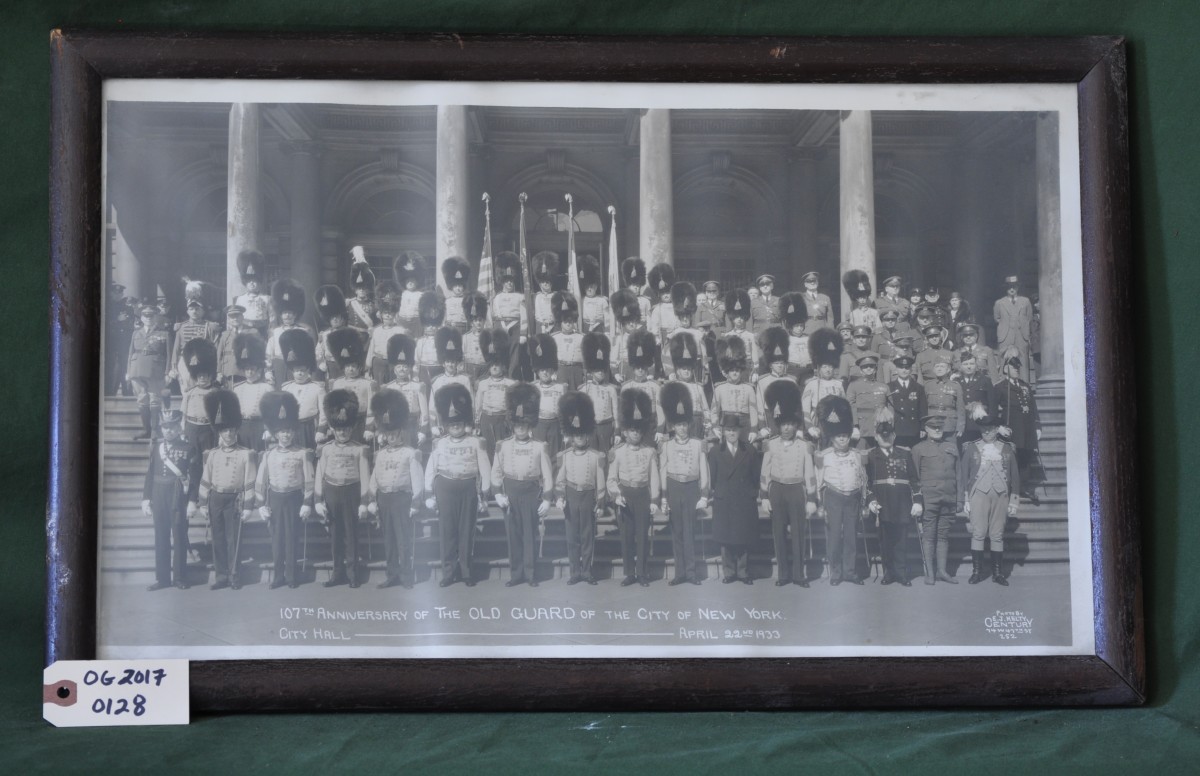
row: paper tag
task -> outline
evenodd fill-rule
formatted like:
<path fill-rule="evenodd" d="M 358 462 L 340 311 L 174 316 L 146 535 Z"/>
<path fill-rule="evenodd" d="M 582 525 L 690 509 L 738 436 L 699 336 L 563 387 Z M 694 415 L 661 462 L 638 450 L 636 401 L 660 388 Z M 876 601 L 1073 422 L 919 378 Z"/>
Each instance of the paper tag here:
<path fill-rule="evenodd" d="M 58 727 L 149 725 L 187 725 L 190 720 L 189 693 L 189 662 L 185 660 L 97 660 L 93 661 L 58 661 L 43 670 L 43 715 L 45 720 Z"/>

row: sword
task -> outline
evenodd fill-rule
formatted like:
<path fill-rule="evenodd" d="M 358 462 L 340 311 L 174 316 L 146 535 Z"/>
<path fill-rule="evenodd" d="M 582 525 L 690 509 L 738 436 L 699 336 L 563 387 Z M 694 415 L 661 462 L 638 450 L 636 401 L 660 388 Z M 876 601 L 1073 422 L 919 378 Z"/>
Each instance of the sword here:
<path fill-rule="evenodd" d="M 872 555 L 870 554 L 865 525 L 865 513 L 869 509 L 865 506 L 859 510 L 859 525 L 862 535 L 862 540 L 863 552 L 868 564 L 869 570 L 874 573 L 874 579 L 879 579 L 879 574 Z"/>
<path fill-rule="evenodd" d="M 933 578 L 934 574 L 931 561 L 927 556 L 926 547 L 923 538 L 924 532 L 922 518 L 917 518 L 915 522 L 917 530 L 919 543 L 921 551 L 924 571 L 927 578 Z"/>
<path fill-rule="evenodd" d="M 230 576 L 235 578 L 240 570 L 240 565 L 238 561 L 238 557 L 240 550 L 240 540 L 243 524 L 241 507 L 243 502 L 243 498 L 239 496 L 235 504 L 236 512 L 238 519 L 237 531 L 235 538 L 235 546 L 232 556 L 229 560 L 229 570 Z"/>

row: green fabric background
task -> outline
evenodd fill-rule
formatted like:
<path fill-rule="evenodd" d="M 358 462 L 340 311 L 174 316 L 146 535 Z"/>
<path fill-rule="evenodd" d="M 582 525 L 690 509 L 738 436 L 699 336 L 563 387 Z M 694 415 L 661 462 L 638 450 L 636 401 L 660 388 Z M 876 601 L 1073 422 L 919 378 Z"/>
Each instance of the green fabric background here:
<path fill-rule="evenodd" d="M 973 774 L 1012 772 L 1055 763 L 1071 772 L 1194 771 L 1200 768 L 1199 588 L 1193 588 L 1200 527 L 1185 510 L 1198 499 L 1200 448 L 1188 443 L 1196 418 L 1189 396 L 1200 366 L 1193 345 L 1200 274 L 1195 126 L 1200 120 L 1200 8 L 1194 0 L 1085 0 L 982 2 L 866 0 L 734 0 L 575 2 L 535 0 L 316 2 L 312 0 L 130 0 L 111 2 L 10 0 L 0 13 L 0 137 L 7 185 L 0 187 L 0 278 L 0 353 L 7 398 L 0 420 L 0 570 L 0 762 L 9 773 L 49 770 L 127 771 L 174 770 L 304 772 L 326 767 L 439 770 L 490 767 L 497 773 L 551 769 L 709 772 L 728 769 L 781 772 L 821 767 L 831 772 L 948 771 Z M 1144 560 L 1150 701 L 1140 709 L 871 713 L 244 715 L 198 718 L 187 728 L 55 730 L 41 722 L 38 701 L 42 663 L 43 521 L 46 476 L 48 240 L 47 216 L 49 30 L 56 27 L 446 31 L 685 34 L 1022 35 L 1124 34 L 1129 38 L 1135 283 L 1137 353 Z"/>

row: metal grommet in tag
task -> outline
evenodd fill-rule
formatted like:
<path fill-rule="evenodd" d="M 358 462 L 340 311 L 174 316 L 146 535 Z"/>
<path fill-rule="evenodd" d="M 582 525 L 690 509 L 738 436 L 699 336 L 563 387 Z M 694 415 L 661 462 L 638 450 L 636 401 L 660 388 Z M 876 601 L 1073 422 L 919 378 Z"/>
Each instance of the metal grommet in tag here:
<path fill-rule="evenodd" d="M 43 702 L 65 707 L 74 705 L 78 696 L 77 684 L 70 680 L 61 680 L 49 685 L 43 685 Z"/>

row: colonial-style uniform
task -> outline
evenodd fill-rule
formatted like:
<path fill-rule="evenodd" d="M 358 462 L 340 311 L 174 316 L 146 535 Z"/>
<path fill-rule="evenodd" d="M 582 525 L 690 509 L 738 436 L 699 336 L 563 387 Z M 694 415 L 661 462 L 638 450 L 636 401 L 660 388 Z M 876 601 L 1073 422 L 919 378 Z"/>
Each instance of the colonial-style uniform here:
<path fill-rule="evenodd" d="M 643 290 L 647 282 L 647 269 L 644 261 L 637 256 L 624 259 L 619 266 L 621 290 L 629 293 L 638 306 L 640 319 L 644 321 L 648 319 L 652 307 L 651 300 L 643 294 Z M 618 306 L 616 302 L 614 292 L 614 298 L 610 298 L 614 312 Z"/>
<path fill-rule="evenodd" d="M 463 361 L 462 370 L 474 383 L 486 375 L 487 365 L 481 346 L 480 339 L 483 331 L 487 328 L 486 321 L 488 314 L 488 302 L 485 296 L 476 290 L 466 294 L 462 304 L 467 327 L 463 335 Z"/>
<path fill-rule="evenodd" d="M 889 392 L 888 386 L 873 376 L 862 375 L 858 378 L 852 381 L 846 391 L 846 398 L 851 407 L 854 428 L 858 430 L 860 437 L 860 448 L 866 449 L 875 445 L 876 416 L 887 404 Z M 878 365 L 878 359 L 873 353 L 860 357 L 858 365 L 860 373 L 863 366 Z"/>
<path fill-rule="evenodd" d="M 158 323 L 154 308 L 147 306 L 142 309 L 143 321 L 150 318 L 148 327 L 145 323 L 132 332 L 126 368 L 126 375 L 132 386 L 142 424 L 142 433 L 134 439 L 150 439 L 161 414 L 161 397 L 166 381 L 169 345 L 169 335 L 165 328 Z"/>
<path fill-rule="evenodd" d="M 458 369 L 461 370 L 462 358 L 462 335 L 455 329 L 444 326 L 435 331 L 434 340 L 436 356 L 439 364 L 455 363 L 459 365 Z M 430 395 L 435 397 L 445 386 L 452 384 L 460 384 L 470 391 L 472 386 L 469 377 L 460 371 L 452 375 L 445 372 L 439 366 L 439 373 L 431 379 Z M 432 426 L 444 429 L 446 420 L 438 416 L 436 401 Z"/>
<path fill-rule="evenodd" d="M 888 403 L 894 415 L 893 423 L 896 434 L 896 444 L 910 448 L 920 440 L 922 419 L 928 414 L 925 390 L 911 375 L 907 380 L 897 377 L 888 383 Z M 897 367 L 912 367 L 913 359 L 909 356 L 900 356 L 892 362 Z"/>
<path fill-rule="evenodd" d="M 520 266 L 520 258 L 509 250 L 497 255 L 495 263 L 495 280 L 497 292 L 491 302 L 491 317 L 494 325 L 504 329 L 514 338 L 529 335 L 529 324 Z M 507 292 L 503 289 L 505 282 L 513 282 L 515 291 Z"/>
<path fill-rule="evenodd" d="M 215 380 L 217 358 L 215 346 L 206 339 L 193 339 L 185 346 L 181 359 L 191 379 L 191 385 L 184 393 L 181 399 L 180 409 L 184 418 L 184 435 L 197 449 L 200 455 L 215 446 L 216 438 L 205 408 L 205 397 L 215 389 L 211 381 Z M 210 381 L 207 385 L 200 385 L 198 381 L 201 376 L 207 376 Z"/>
<path fill-rule="evenodd" d="M 890 425 L 885 421 L 877 426 L 876 435 L 880 444 L 866 453 L 866 466 L 868 481 L 867 497 L 870 510 L 878 516 L 880 549 L 884 570 L 882 584 L 898 583 L 904 586 L 910 586 L 907 563 L 907 544 L 910 523 L 923 502 L 918 474 L 909 448 L 893 444 L 887 446 L 883 438 L 892 436 Z"/>
<path fill-rule="evenodd" d="M 912 448 L 911 455 L 920 481 L 924 509 L 918 523 L 926 585 L 940 580 L 953 584 L 958 583 L 947 571 L 946 567 L 950 529 L 958 508 L 958 477 L 959 452 L 957 444 L 951 439 L 944 438 L 937 440 L 928 437 Z M 926 427 L 937 429 L 945 426 L 941 417 L 926 418 Z"/>
<path fill-rule="evenodd" d="M 960 498 L 964 500 L 969 514 L 973 571 L 968 583 L 975 584 L 984 579 L 984 556 L 985 540 L 990 544 L 993 580 L 999 584 L 1007 585 L 1007 576 L 1003 569 L 1004 532 L 1007 516 L 1016 514 L 1021 486 L 1020 473 L 1014 448 L 1010 443 L 997 439 L 991 442 L 980 439 L 964 446 L 958 469 L 958 482 Z M 997 425 L 997 419 L 981 411 L 975 418 L 980 427 L 986 430 Z"/>
<path fill-rule="evenodd" d="M 688 392 L 691 401 L 689 417 L 689 435 L 693 438 L 701 440 L 707 438 L 709 406 L 701 384 L 695 380 L 700 364 L 699 352 L 695 340 L 685 333 L 679 332 L 672 336 L 669 346 L 675 369 L 691 369 L 693 376 L 692 380 L 677 380 L 667 384 L 681 385 Z M 662 415 L 667 419 L 665 386 L 661 399 Z M 672 424 L 668 422 L 666 432 L 670 433 Z"/>
<path fill-rule="evenodd" d="M 780 309 L 784 328 L 788 333 L 788 373 L 795 378 L 798 384 L 804 384 L 813 376 L 814 366 L 809 349 L 809 333 L 807 329 L 807 309 L 800 293 L 790 292 L 780 297 Z"/>
<path fill-rule="evenodd" d="M 568 386 L 568 390 L 576 390 L 585 380 L 581 349 L 583 336 L 577 329 L 579 318 L 579 311 L 577 301 L 569 292 L 559 291 L 554 293 L 552 309 L 554 313 L 557 330 L 551 335 L 557 346 L 558 362 L 557 379 Z"/>
<path fill-rule="evenodd" d="M 609 495 L 619 507 L 618 516 L 621 533 L 622 555 L 625 576 L 621 584 L 625 587 L 636 582 L 644 586 L 649 584 L 646 566 L 652 516 L 656 512 L 660 494 L 660 474 L 655 447 L 642 440 L 635 445 L 629 441 L 620 445 L 613 451 L 606 484 Z M 620 405 L 622 429 L 638 429 L 644 437 L 653 433 L 656 423 L 651 396 L 640 390 L 633 389 L 622 392 Z"/>
<path fill-rule="evenodd" d="M 582 334 L 593 333 L 608 333 L 613 327 L 609 300 L 599 293 L 602 287 L 602 275 L 599 260 L 592 255 L 585 255 L 578 258 L 577 267 L 579 281 L 578 286 L 581 296 L 579 300 L 582 325 L 581 330 Z"/>
<path fill-rule="evenodd" d="M 462 579 L 469 587 L 474 585 L 471 569 L 475 520 L 481 495 L 486 496 L 491 482 L 491 465 L 482 439 L 471 435 L 459 437 L 448 435 L 436 440 L 425 474 L 425 491 L 434 495 L 426 503 L 426 507 L 437 511 L 442 555 L 442 578 L 439 584 L 444 587 Z M 468 424 L 473 417 L 471 396 L 468 388 L 459 384 L 449 384 L 433 396 L 436 412 L 445 424 Z"/>
<path fill-rule="evenodd" d="M 605 448 L 588 447 L 581 450 L 573 444 L 557 456 L 556 467 L 555 493 L 559 505 L 563 508 L 566 528 L 568 561 L 570 572 L 568 584 L 576 584 L 581 581 L 597 584 L 592 571 L 596 519 L 603 508 L 606 480 L 604 470 L 606 461 Z M 595 438 L 597 419 L 591 398 L 583 392 L 572 392 L 564 395 L 560 401 L 559 414 L 564 431 L 569 437 L 580 436 Z"/>
<path fill-rule="evenodd" d="M 558 414 L 558 402 L 567 390 L 567 384 L 554 380 L 545 381 L 539 378 L 535 384 L 540 394 L 540 403 L 536 424 L 533 430 L 533 438 L 545 443 L 547 455 L 554 459 L 561 447 L 561 435 Z M 529 339 L 526 344 L 529 361 L 535 375 L 545 371 L 556 375 L 559 365 L 557 344 L 552 335 L 540 334 Z"/>
<path fill-rule="evenodd" d="M 669 334 L 680 326 L 675 314 L 673 301 L 670 297 L 671 290 L 676 282 L 674 268 L 670 265 L 661 263 L 651 268 L 648 275 L 649 290 L 654 302 L 649 314 L 645 317 L 647 329 L 661 346 L 665 346 Z"/>
<path fill-rule="evenodd" d="M 370 478 L 367 448 L 351 439 L 344 443 L 334 439 L 321 447 L 315 473 L 314 494 L 319 511 L 328 522 L 332 538 L 333 576 L 325 583 L 326 587 L 349 583 L 350 587 L 357 588 L 363 579 L 358 569 L 358 519 L 366 515 L 366 496 Z M 325 415 L 332 429 L 350 432 L 355 428 L 360 414 L 358 397 L 351 391 L 339 388 L 324 396 Z"/>
<path fill-rule="evenodd" d="M 441 270 L 447 291 L 445 324 L 453 327 L 465 334 L 468 328 L 468 323 L 464 307 L 466 291 L 470 275 L 469 265 L 462 257 L 452 256 L 442 261 Z"/>
<path fill-rule="evenodd" d="M 423 494 L 424 478 L 420 453 L 414 448 L 414 438 L 405 442 L 389 443 L 377 452 L 367 489 L 368 510 L 375 513 L 383 529 L 386 561 L 386 579 L 376 587 L 385 588 L 400 584 L 409 589 L 414 582 L 415 525 L 413 505 L 419 502 Z M 411 410 L 405 397 L 398 391 L 383 389 L 373 397 L 371 407 L 380 433 L 406 431 Z"/>
<path fill-rule="evenodd" d="M 611 347 L 606 334 L 593 334 L 584 335 L 582 346 L 583 363 L 587 378 L 580 390 L 590 401 L 592 415 L 593 437 L 593 447 L 604 455 L 614 447 L 619 395 L 617 386 L 613 384 L 609 367 Z M 560 423 L 565 434 L 573 433 L 562 415 L 560 401 Z M 595 375 L 603 373 L 604 377 L 600 382 L 595 379 Z"/>
<path fill-rule="evenodd" d="M 627 359 L 633 370 L 643 369 L 649 377 L 644 380 L 628 379 L 621 384 L 620 393 L 622 397 L 628 390 L 638 390 L 644 392 L 651 398 L 657 423 L 652 429 L 661 431 L 663 427 L 663 420 L 659 403 L 659 383 L 649 376 L 657 361 L 658 345 L 649 332 L 640 330 L 629 335 L 627 343 L 628 352 Z"/>
<path fill-rule="evenodd" d="M 760 346 L 763 376 L 759 378 L 756 385 L 757 389 L 759 410 L 765 424 L 766 432 L 764 436 L 777 435 L 779 430 L 775 419 L 769 414 L 765 414 L 765 392 L 774 381 L 787 380 L 797 384 L 793 376 L 781 370 L 777 375 L 775 370 L 780 368 L 772 365 L 787 363 L 789 351 L 788 333 L 781 327 L 776 326 L 765 330 L 761 336 Z"/>
<path fill-rule="evenodd" d="M 242 332 L 236 339 L 234 344 L 238 369 L 248 376 L 232 388 L 241 408 L 242 421 L 238 431 L 238 444 L 260 454 L 265 448 L 265 428 L 259 408 L 263 397 L 273 389 L 262 378 L 264 370 L 266 345 L 255 332 Z M 258 370 L 252 379 L 250 375 L 253 370 Z"/>
<path fill-rule="evenodd" d="M 865 326 L 871 332 L 877 331 L 882 328 L 879 312 L 871 303 L 871 298 L 873 293 L 869 275 L 861 270 L 853 269 L 846 272 L 842 278 L 843 285 L 850 300 L 852 309 L 845 313 L 845 321 L 856 328 Z"/>
<path fill-rule="evenodd" d="M 294 443 L 298 446 L 312 450 L 316 450 L 317 435 L 325 426 L 323 403 L 325 388 L 319 383 L 309 378 L 304 381 L 294 380 L 285 382 L 281 389 L 296 397 L 299 407 L 298 423 Z M 305 367 L 311 372 L 315 371 L 315 347 L 311 338 L 306 331 L 292 330 L 285 333 L 281 340 L 282 349 L 287 371 Z"/>
<path fill-rule="evenodd" d="M 269 297 L 257 290 L 253 292 L 248 290 L 234 298 L 233 304 L 243 308 L 245 325 L 254 329 L 261 338 L 266 338 L 269 324 Z M 266 288 L 265 259 L 260 252 L 251 250 L 238 252 L 237 263 L 241 281 L 244 287 L 252 281 L 257 282 L 259 288 Z"/>
<path fill-rule="evenodd" d="M 839 377 L 826 378 L 821 376 L 821 366 L 829 366 L 834 376 L 840 363 L 843 346 L 840 335 L 832 329 L 824 328 L 817 330 L 809 336 L 809 354 L 817 374 L 806 382 L 802 391 L 801 406 L 802 411 L 809 420 L 809 433 L 815 441 L 818 437 L 819 424 L 816 415 L 816 409 L 821 400 L 828 396 L 845 397 L 845 386 Z"/>
<path fill-rule="evenodd" d="M 364 356 L 363 341 L 361 337 L 354 329 L 347 329 L 330 330 L 328 342 L 336 365 L 343 376 L 334 378 L 329 381 L 329 390 L 349 390 L 357 397 L 360 410 L 357 414 L 357 420 L 352 429 L 352 439 L 359 444 L 365 444 L 367 431 L 374 431 L 374 419 L 370 411 L 372 399 L 379 385 L 373 380 L 363 375 Z M 344 375 L 345 368 L 352 365 L 359 369 L 359 376 L 351 378 Z"/>
<path fill-rule="evenodd" d="M 534 255 L 531 260 L 531 271 L 537 290 L 534 297 L 534 311 L 535 333 L 553 333 L 556 329 L 556 319 L 552 303 L 555 282 L 560 274 L 558 254 L 550 251 L 543 251 Z"/>
<path fill-rule="evenodd" d="M 375 314 L 375 308 L 372 296 L 376 285 L 375 275 L 369 266 L 362 246 L 355 246 L 351 252 L 353 257 L 350 272 L 350 286 L 356 297 L 347 303 L 347 325 L 369 331 L 378 321 Z"/>
<path fill-rule="evenodd" d="M 186 367 L 184 351 L 188 343 L 194 340 L 204 340 L 214 347 L 214 365 L 213 378 L 215 382 L 215 348 L 221 328 L 216 322 L 205 320 L 194 321 L 190 319 L 176 324 L 171 356 L 169 361 L 178 375 L 181 395 L 194 385 L 194 378 L 190 378 L 190 373 Z M 193 299 L 188 302 L 188 309 L 198 307 L 203 315 L 204 305 L 197 300 Z"/>
<path fill-rule="evenodd" d="M 418 316 L 424 332 L 417 338 L 414 355 L 416 370 L 414 376 L 418 381 L 432 389 L 433 380 L 442 373 L 441 354 L 438 349 L 437 333 L 441 330 L 445 315 L 445 307 L 437 292 L 429 291 L 423 294 L 418 306 Z M 463 350 L 459 348 L 460 355 Z"/>
<path fill-rule="evenodd" d="M 739 440 L 749 442 L 749 434 L 760 428 L 757 396 L 753 386 L 744 381 L 749 368 L 749 357 L 743 340 L 735 335 L 717 339 L 717 360 L 720 369 L 727 379 L 714 385 L 710 424 L 717 430 L 723 426 L 726 416 L 739 418 Z M 732 371 L 738 372 L 737 381 L 730 379 L 728 374 Z"/>
<path fill-rule="evenodd" d="M 221 443 L 204 454 L 203 469 L 198 494 L 198 506 L 207 512 L 210 523 L 215 574 L 214 590 L 230 586 L 240 588 L 238 577 L 240 539 L 243 521 L 247 520 L 254 505 L 254 491 L 257 474 L 257 454 L 252 450 L 239 445 L 235 442 L 230 448 Z M 222 430 L 239 428 L 242 420 L 239 400 L 232 391 L 218 390 L 205 396 L 205 406 L 215 432 L 219 435 Z"/>
<path fill-rule="evenodd" d="M 825 514 L 827 537 L 827 554 L 830 584 L 835 586 L 845 581 L 855 584 L 863 584 L 857 570 L 857 532 L 862 510 L 867 478 L 864 463 L 864 453 L 851 448 L 841 451 L 831 446 L 818 451 L 814 458 L 819 502 Z M 818 405 L 817 415 L 823 436 L 828 439 L 841 435 L 848 435 L 852 432 L 851 411 L 848 403 L 843 397 L 829 396 Z"/>
<path fill-rule="evenodd" d="M 632 332 L 637 331 L 643 320 L 638 301 L 633 292 L 627 289 L 623 289 L 614 293 L 611 298 L 612 308 L 618 331 L 613 338 L 610 356 L 610 368 L 615 378 L 622 381 L 629 379 L 633 374 L 628 358 L 627 341 Z"/>
<path fill-rule="evenodd" d="M 681 443 L 673 433 L 674 426 L 679 423 L 693 423 L 693 399 L 688 385 L 678 382 L 670 382 L 664 386 L 661 396 L 664 414 L 671 437 L 662 444 L 659 455 L 660 481 L 664 494 L 662 506 L 669 516 L 676 574 L 670 584 L 678 584 L 685 581 L 699 583 L 695 566 L 695 511 L 706 507 L 709 488 L 709 468 L 703 440 L 692 435 Z"/>
<path fill-rule="evenodd" d="M 524 581 L 534 587 L 538 586 L 536 567 L 538 552 L 536 541 L 539 519 L 545 515 L 553 489 L 553 478 L 545 444 L 530 437 L 520 441 L 515 435 L 499 442 L 491 471 L 491 484 L 494 491 L 504 496 L 510 568 L 509 587 Z M 527 383 L 517 383 L 507 392 L 506 401 L 509 425 L 515 428 L 519 423 L 532 428 L 537 418 L 540 395 L 537 388 Z"/>
<path fill-rule="evenodd" d="M 393 263 L 393 275 L 399 287 L 396 301 L 397 305 L 394 313 L 396 322 L 403 332 L 415 337 L 421 333 L 419 308 L 423 294 L 421 289 L 426 286 L 427 267 L 425 259 L 419 252 L 408 250 L 397 256 Z M 377 289 L 376 298 L 381 310 L 384 303 Z M 410 280 L 414 287 L 408 288 Z"/>
<path fill-rule="evenodd" d="M 197 500 L 202 473 L 200 452 L 181 435 L 173 439 L 164 439 L 151 446 L 149 467 L 143 484 L 142 512 L 153 519 L 155 546 L 155 571 L 156 581 L 151 590 L 172 586 L 172 571 L 175 586 L 187 588 L 186 571 L 187 552 L 189 547 L 187 504 Z M 160 424 L 179 430 L 182 414 L 176 410 L 163 411 Z"/>
<path fill-rule="evenodd" d="M 423 432 L 428 436 L 430 419 L 429 404 L 429 396 L 424 385 L 414 380 L 416 342 L 407 334 L 395 334 L 389 340 L 387 346 L 388 361 L 394 375 L 397 366 L 403 365 L 409 369 L 408 376 L 403 380 L 396 378 L 382 387 L 397 391 L 405 398 L 407 409 L 403 426 L 405 433 L 404 443 L 415 448 L 421 446 L 422 440 L 419 435 Z"/>
<path fill-rule="evenodd" d="M 319 331 L 316 341 L 316 359 L 318 366 L 325 374 L 327 381 L 340 376 L 342 372 L 328 343 L 328 338 L 333 331 L 349 328 L 345 325 L 346 313 L 346 305 L 344 295 L 336 285 L 326 285 L 318 288 L 314 296 L 315 306 L 319 327 Z M 370 335 L 367 330 L 351 330 L 360 332 L 364 344 Z M 334 326 L 334 318 L 340 318 L 341 322 Z"/>
<path fill-rule="evenodd" d="M 294 588 L 299 586 L 298 554 L 302 520 L 306 519 L 312 508 L 314 489 L 314 464 L 312 451 L 293 444 L 285 448 L 279 445 L 266 451 L 262 457 L 255 486 L 255 502 L 271 527 L 274 575 L 271 584 L 272 589 L 285 585 Z M 268 429 L 274 436 L 285 430 L 295 433 L 299 424 L 299 407 L 294 395 L 283 391 L 274 391 L 263 397 L 260 409 Z"/>
<path fill-rule="evenodd" d="M 285 349 L 281 341 L 288 332 L 296 330 L 302 331 L 312 338 L 312 330 L 305 324 L 294 322 L 290 325 L 281 324 L 273 329 L 267 342 L 267 358 L 274 388 L 279 389 L 289 378 Z M 275 313 L 280 319 L 286 314 L 292 315 L 295 321 L 299 321 L 306 308 L 306 293 L 302 286 L 289 278 L 281 278 L 273 284 L 271 289 L 272 303 Z"/>
<path fill-rule="evenodd" d="M 480 337 L 485 358 L 489 366 L 499 366 L 502 371 L 499 377 L 492 377 L 490 373 L 478 381 L 474 397 L 475 425 L 484 440 L 489 458 L 494 458 L 498 441 L 511 435 L 512 431 L 508 423 L 506 398 L 507 392 L 517 382 L 506 376 L 510 357 L 510 344 L 508 335 L 502 329 L 482 331 Z"/>
<path fill-rule="evenodd" d="M 804 547 L 808 532 L 807 519 L 815 513 L 817 505 L 816 471 L 812 446 L 794 431 L 790 440 L 778 435 L 765 441 L 760 482 L 759 499 L 767 501 L 770 508 L 772 535 L 777 567 L 776 586 L 782 586 L 792 582 L 802 587 L 808 587 Z M 767 412 L 779 423 L 790 423 L 801 429 L 804 423 L 800 408 L 800 388 L 790 381 L 776 381 L 767 392 Z"/>

